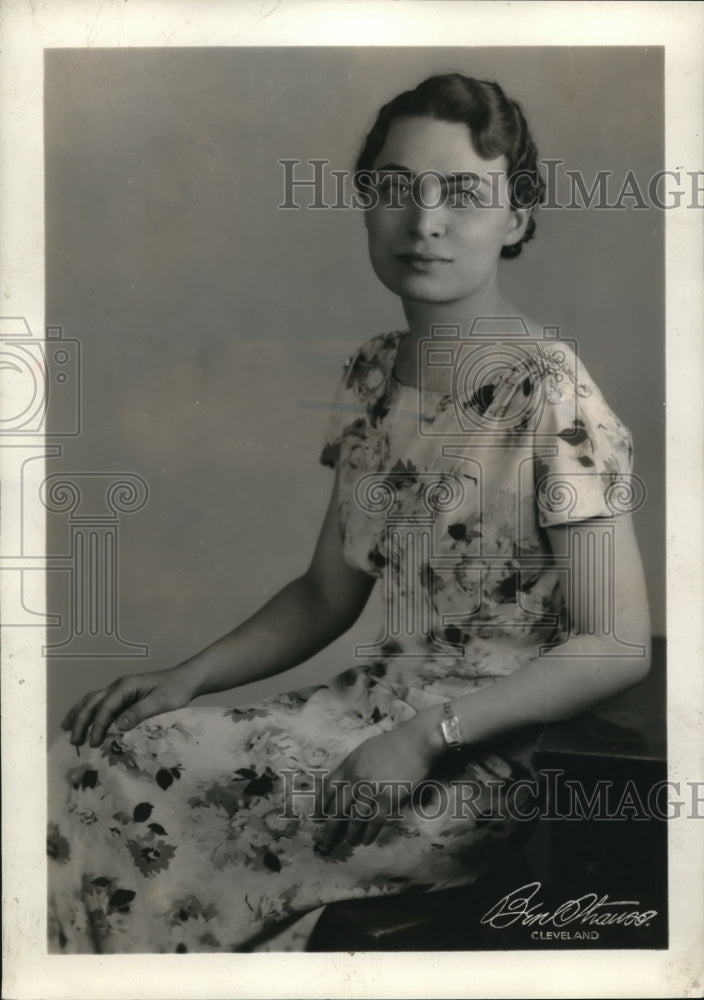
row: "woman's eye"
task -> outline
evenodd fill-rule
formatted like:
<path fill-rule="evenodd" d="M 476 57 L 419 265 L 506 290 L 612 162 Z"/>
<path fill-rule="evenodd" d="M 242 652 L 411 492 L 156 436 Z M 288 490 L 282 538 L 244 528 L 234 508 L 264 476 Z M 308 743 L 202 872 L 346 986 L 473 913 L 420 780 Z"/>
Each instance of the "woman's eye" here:
<path fill-rule="evenodd" d="M 462 208 L 468 208 L 480 204 L 475 192 L 471 189 L 459 189 L 455 191 L 452 201 L 453 207 Z"/>
<path fill-rule="evenodd" d="M 377 189 L 382 197 L 382 205 L 399 205 L 404 203 L 410 198 L 412 191 L 412 183 L 410 178 L 406 178 L 398 175 L 382 175 L 377 182 Z"/>

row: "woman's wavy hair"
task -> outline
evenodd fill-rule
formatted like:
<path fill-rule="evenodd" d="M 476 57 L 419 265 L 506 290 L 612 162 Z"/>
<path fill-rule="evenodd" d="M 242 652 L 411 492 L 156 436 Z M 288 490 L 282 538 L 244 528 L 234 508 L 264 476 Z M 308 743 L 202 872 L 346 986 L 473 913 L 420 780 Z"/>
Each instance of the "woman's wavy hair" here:
<path fill-rule="evenodd" d="M 473 146 L 479 156 L 488 160 L 504 154 L 507 160 L 508 194 L 512 208 L 534 208 L 544 200 L 545 184 L 538 168 L 538 152 L 519 103 L 508 97 L 497 83 L 479 80 L 456 73 L 429 77 L 413 90 L 403 92 L 381 108 L 374 124 L 367 136 L 355 166 L 356 173 L 370 171 L 386 140 L 389 129 L 394 120 L 403 117 L 426 117 L 449 122 L 464 123 L 469 130 Z M 516 258 L 521 252 L 522 244 L 533 238 L 536 226 L 532 211 L 525 233 L 519 243 L 501 248 L 501 257 Z"/>

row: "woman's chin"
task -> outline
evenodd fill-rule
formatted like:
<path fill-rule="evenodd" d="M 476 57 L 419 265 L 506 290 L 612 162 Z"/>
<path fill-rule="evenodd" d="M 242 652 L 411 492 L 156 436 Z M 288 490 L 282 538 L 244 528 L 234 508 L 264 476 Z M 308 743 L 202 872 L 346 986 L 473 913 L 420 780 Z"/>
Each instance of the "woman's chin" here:
<path fill-rule="evenodd" d="M 464 296 L 458 296 L 455 290 L 448 287 L 445 283 L 438 281 L 436 275 L 413 274 L 405 275 L 383 276 L 377 275 L 386 288 L 403 300 L 441 304 L 456 301 Z"/>

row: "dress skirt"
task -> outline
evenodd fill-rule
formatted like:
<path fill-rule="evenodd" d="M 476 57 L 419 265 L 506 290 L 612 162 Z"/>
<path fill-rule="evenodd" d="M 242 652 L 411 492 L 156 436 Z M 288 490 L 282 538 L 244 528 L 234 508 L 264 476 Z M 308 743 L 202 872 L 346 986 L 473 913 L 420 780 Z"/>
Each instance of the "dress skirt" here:
<path fill-rule="evenodd" d="M 316 817 L 314 792 L 323 770 L 333 770 L 359 743 L 408 719 L 420 708 L 445 699 L 441 691 L 480 690 L 477 681 L 454 675 L 449 665 L 419 658 L 402 666 L 382 659 L 344 672 L 327 685 L 282 695 L 244 708 L 191 707 L 152 718 L 123 734 L 110 729 L 101 748 L 75 747 L 62 735 L 50 751 L 49 924 L 50 951 L 61 953 L 173 953 L 213 951 L 302 950 L 323 905 L 338 900 L 378 896 L 420 886 L 430 890 L 473 882 L 499 855 L 521 825 L 502 816 L 502 803 L 513 781 L 530 775 L 530 739 L 514 740 L 513 754 L 456 755 L 452 770 L 428 781 L 423 793 L 405 804 L 373 844 L 353 847 L 341 842 L 327 855 L 317 849 L 324 821 Z"/>

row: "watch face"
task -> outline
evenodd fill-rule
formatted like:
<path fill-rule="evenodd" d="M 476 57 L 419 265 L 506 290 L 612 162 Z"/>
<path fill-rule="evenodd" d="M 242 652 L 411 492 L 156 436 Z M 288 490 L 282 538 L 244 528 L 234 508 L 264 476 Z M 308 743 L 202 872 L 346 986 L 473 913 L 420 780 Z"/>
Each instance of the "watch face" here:
<path fill-rule="evenodd" d="M 444 740 L 451 749 L 457 750 L 461 749 L 462 744 L 460 731 L 459 720 L 456 716 L 442 719 L 441 728 Z"/>

